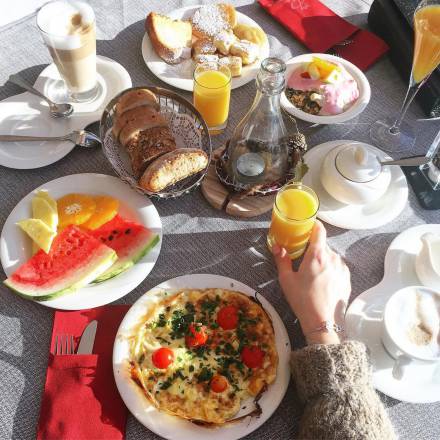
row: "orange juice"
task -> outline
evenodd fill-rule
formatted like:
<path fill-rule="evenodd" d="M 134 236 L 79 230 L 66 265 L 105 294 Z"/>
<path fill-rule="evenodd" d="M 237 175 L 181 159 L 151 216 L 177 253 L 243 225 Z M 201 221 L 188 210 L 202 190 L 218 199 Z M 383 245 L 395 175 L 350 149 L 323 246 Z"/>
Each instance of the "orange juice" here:
<path fill-rule="evenodd" d="M 209 128 L 214 130 L 224 128 L 228 117 L 230 101 L 231 83 L 231 77 L 230 72 L 227 66 L 223 66 L 217 70 L 207 70 L 202 64 L 200 72 L 196 69 L 194 76 L 194 105 L 203 117 Z M 222 68 L 224 67 L 228 70 Z"/>
<path fill-rule="evenodd" d="M 416 11 L 414 16 L 415 34 L 415 42 L 413 68 L 413 77 L 415 82 L 418 83 L 428 76 L 440 63 L 440 5 L 428 5 Z"/>
<path fill-rule="evenodd" d="M 316 215 L 319 205 L 319 201 L 315 193 L 310 188 L 306 187 L 300 183 L 293 183 L 286 186 L 279 191 L 276 198 L 272 214 L 272 219 L 268 236 L 268 244 L 270 248 L 276 243 L 285 248 L 289 255 L 292 259 L 297 258 L 303 254 L 310 236 L 315 220 Z"/>

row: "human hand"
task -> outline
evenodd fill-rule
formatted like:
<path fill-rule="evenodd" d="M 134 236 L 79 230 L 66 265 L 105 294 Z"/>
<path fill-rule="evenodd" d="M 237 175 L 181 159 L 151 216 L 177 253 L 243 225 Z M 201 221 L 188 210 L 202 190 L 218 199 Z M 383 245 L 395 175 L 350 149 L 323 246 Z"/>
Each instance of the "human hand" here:
<path fill-rule="evenodd" d="M 348 268 L 340 256 L 329 248 L 326 242 L 326 230 L 321 222 L 316 221 L 310 239 L 309 246 L 298 271 L 294 272 L 292 268 L 292 263 L 285 249 L 275 244 L 272 249 L 278 271 L 278 277 L 283 292 L 289 304 L 299 321 L 304 334 L 308 343 L 340 343 L 339 336 L 335 331 L 325 332 L 313 332 L 325 321 L 332 321 L 340 325 L 344 323 L 345 309 L 351 292 L 350 273 Z"/>

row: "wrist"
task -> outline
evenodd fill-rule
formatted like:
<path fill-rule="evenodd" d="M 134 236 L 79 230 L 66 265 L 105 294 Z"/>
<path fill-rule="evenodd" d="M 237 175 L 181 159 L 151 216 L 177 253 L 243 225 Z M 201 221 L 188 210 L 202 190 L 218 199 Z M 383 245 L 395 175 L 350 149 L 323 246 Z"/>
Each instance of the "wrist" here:
<path fill-rule="evenodd" d="M 306 339 L 307 345 L 320 344 L 328 345 L 333 344 L 339 344 L 341 341 L 340 334 L 333 331 L 322 331 L 320 332 L 316 332 L 306 335 Z"/>

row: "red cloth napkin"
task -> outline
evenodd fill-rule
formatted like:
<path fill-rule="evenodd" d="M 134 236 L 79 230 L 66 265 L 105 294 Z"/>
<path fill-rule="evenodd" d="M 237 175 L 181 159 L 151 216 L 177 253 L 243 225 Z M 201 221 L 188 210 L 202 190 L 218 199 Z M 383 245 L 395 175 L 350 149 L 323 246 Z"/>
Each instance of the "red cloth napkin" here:
<path fill-rule="evenodd" d="M 114 341 L 119 325 L 130 306 L 126 305 L 115 305 L 80 311 L 55 311 L 51 343 L 52 353 L 56 335 L 65 334 L 73 335 L 76 349 L 83 331 L 89 322 L 96 319 L 98 323 L 96 336 L 92 355 L 50 355 L 37 433 L 37 440 L 118 440 L 124 438 L 127 414 L 127 410 L 117 390 L 112 370 L 112 354 Z"/>
<path fill-rule="evenodd" d="M 330 9 L 317 0 L 258 0 L 261 6 L 271 15 L 282 24 L 300 41 L 313 52 L 325 52 L 331 50 L 356 65 L 364 71 L 388 50 L 387 44 L 378 37 L 368 31 L 360 29 L 337 15 Z M 346 39 L 352 40 L 351 44 L 344 46 L 339 45 Z"/>

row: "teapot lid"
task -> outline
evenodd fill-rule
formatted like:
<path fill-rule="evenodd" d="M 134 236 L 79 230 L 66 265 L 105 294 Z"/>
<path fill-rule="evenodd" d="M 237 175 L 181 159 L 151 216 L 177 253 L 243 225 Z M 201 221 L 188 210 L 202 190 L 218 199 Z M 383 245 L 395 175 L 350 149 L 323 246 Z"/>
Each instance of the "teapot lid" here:
<path fill-rule="evenodd" d="M 381 172 L 381 165 L 374 151 L 367 146 L 369 145 L 358 143 L 353 143 L 340 150 L 335 159 L 335 166 L 339 173 L 344 177 L 354 182 L 361 183 L 369 182 L 377 178 Z"/>

